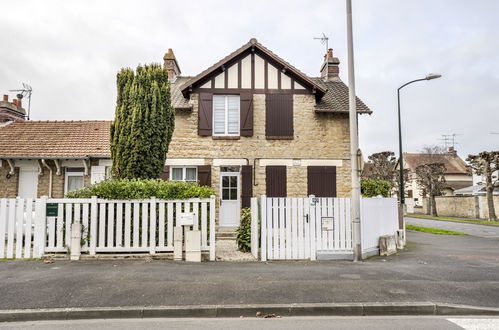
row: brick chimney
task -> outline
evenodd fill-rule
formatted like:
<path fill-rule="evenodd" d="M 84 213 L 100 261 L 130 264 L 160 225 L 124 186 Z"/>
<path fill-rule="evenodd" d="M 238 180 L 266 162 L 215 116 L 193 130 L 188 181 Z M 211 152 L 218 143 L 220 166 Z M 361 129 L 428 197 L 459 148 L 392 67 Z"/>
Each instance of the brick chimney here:
<path fill-rule="evenodd" d="M 182 73 L 181 72 L 174 54 L 172 49 L 170 47 L 167 52 L 164 56 L 164 68 L 166 68 L 168 72 L 168 79 L 171 81 L 175 81 L 176 77 L 180 75 Z"/>
<path fill-rule="evenodd" d="M 457 151 L 456 151 L 454 146 L 450 146 L 448 149 L 448 153 L 454 156 L 457 156 Z"/>
<path fill-rule="evenodd" d="M 320 72 L 321 72 L 321 78 L 325 79 L 326 80 L 334 80 L 339 77 L 339 65 L 340 61 L 337 57 L 333 57 L 333 49 L 329 48 L 327 53 L 325 56 L 324 63 L 322 64 Z"/>
<path fill-rule="evenodd" d="M 3 99 L 0 103 L 0 126 L 3 124 L 14 121 L 24 121 L 26 116 L 26 112 L 24 108 L 22 108 L 22 103 L 21 98 L 15 98 L 9 103 L 9 95 L 3 95 Z"/>

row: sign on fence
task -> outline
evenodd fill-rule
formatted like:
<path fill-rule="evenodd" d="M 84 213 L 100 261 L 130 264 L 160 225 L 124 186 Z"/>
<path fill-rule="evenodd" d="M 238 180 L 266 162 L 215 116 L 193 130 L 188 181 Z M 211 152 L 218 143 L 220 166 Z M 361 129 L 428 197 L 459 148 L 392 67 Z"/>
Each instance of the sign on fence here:
<path fill-rule="evenodd" d="M 58 204 L 56 203 L 47 203 L 46 206 L 46 216 L 49 217 L 57 217 L 58 215 Z"/>

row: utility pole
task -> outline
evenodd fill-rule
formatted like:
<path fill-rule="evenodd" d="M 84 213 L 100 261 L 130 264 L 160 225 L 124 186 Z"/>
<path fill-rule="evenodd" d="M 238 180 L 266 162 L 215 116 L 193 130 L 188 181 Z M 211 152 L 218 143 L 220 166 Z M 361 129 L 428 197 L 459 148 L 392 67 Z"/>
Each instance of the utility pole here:
<path fill-rule="evenodd" d="M 354 63 L 353 42 L 352 13 L 352 5 L 351 0 L 346 0 L 347 18 L 347 39 L 348 61 L 349 104 L 350 147 L 351 173 L 352 180 L 351 201 L 351 213 L 353 229 L 353 262 L 362 261 L 361 236 L 360 209 L 360 185 L 358 157 L 359 152 L 357 114 L 356 106 L 355 83 Z"/>

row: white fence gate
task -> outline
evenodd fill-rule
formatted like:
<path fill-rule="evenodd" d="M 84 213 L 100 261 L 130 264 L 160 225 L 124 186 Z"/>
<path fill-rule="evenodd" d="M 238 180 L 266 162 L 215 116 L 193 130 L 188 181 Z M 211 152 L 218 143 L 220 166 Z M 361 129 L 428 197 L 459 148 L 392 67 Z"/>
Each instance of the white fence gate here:
<path fill-rule="evenodd" d="M 30 199 L 0 199 L 0 258 L 18 259 L 34 257 L 39 258 L 45 253 L 68 252 L 71 246 L 71 223 L 78 223 L 82 225 L 81 251 L 93 255 L 100 253 L 146 252 L 153 254 L 160 252 L 173 252 L 173 227 L 177 226 L 180 214 L 184 212 L 194 213 L 194 220 L 193 230 L 201 230 L 201 251 L 209 251 L 210 260 L 215 260 L 215 199 L 159 200 L 153 198 L 146 200 L 106 200 L 94 198 L 86 199 L 48 199 L 43 197 L 34 201 Z"/>
<path fill-rule="evenodd" d="M 262 195 L 259 207 L 257 198 L 252 198 L 252 240 L 251 244 L 253 256 L 258 257 L 259 247 L 261 260 L 308 259 L 314 260 L 321 256 L 344 258 L 352 255 L 352 225 L 350 213 L 350 198 L 317 198 L 312 196 L 307 198 L 268 198 Z M 363 198 L 361 205 L 362 242 L 363 253 L 369 253 L 378 249 L 379 236 L 389 234 L 396 234 L 398 227 L 397 200 L 392 198 Z M 260 221 L 260 230 L 257 228 Z"/>

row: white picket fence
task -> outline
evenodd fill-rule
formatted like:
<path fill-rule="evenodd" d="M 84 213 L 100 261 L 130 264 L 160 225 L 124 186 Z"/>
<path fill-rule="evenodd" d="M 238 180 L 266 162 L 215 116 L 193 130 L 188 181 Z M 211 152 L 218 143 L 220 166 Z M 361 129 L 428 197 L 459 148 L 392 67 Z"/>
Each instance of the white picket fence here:
<path fill-rule="evenodd" d="M 153 198 L 145 200 L 107 200 L 94 198 L 86 199 L 48 199 L 43 197 L 34 201 L 30 199 L 0 199 L 0 258 L 38 258 L 47 253 L 68 252 L 71 247 L 71 223 L 78 223 L 82 225 L 81 251 L 93 255 L 100 253 L 119 253 L 140 252 L 153 254 L 163 252 L 173 252 L 173 228 L 177 225 L 181 213 L 190 212 L 194 214 L 194 224 L 192 229 L 201 231 L 201 250 L 210 252 L 210 260 L 215 260 L 215 198 L 180 200 L 160 200 Z M 56 204 L 57 216 L 46 216 L 46 204 Z"/>
<path fill-rule="evenodd" d="M 350 212 L 350 198 L 316 198 L 312 196 L 307 198 L 268 198 L 262 195 L 259 206 L 257 198 L 252 198 L 252 232 L 251 245 L 253 255 L 258 258 L 258 252 L 260 248 L 260 257 L 263 262 L 268 259 L 277 260 L 307 259 L 316 260 L 318 255 L 323 254 L 345 256 L 352 254 L 352 226 Z M 378 248 L 379 236 L 396 233 L 398 226 L 397 199 L 387 198 L 363 198 L 361 206 L 362 244 L 364 253 L 372 252 Z M 258 230 L 258 223 L 260 219 L 260 230 Z"/>

